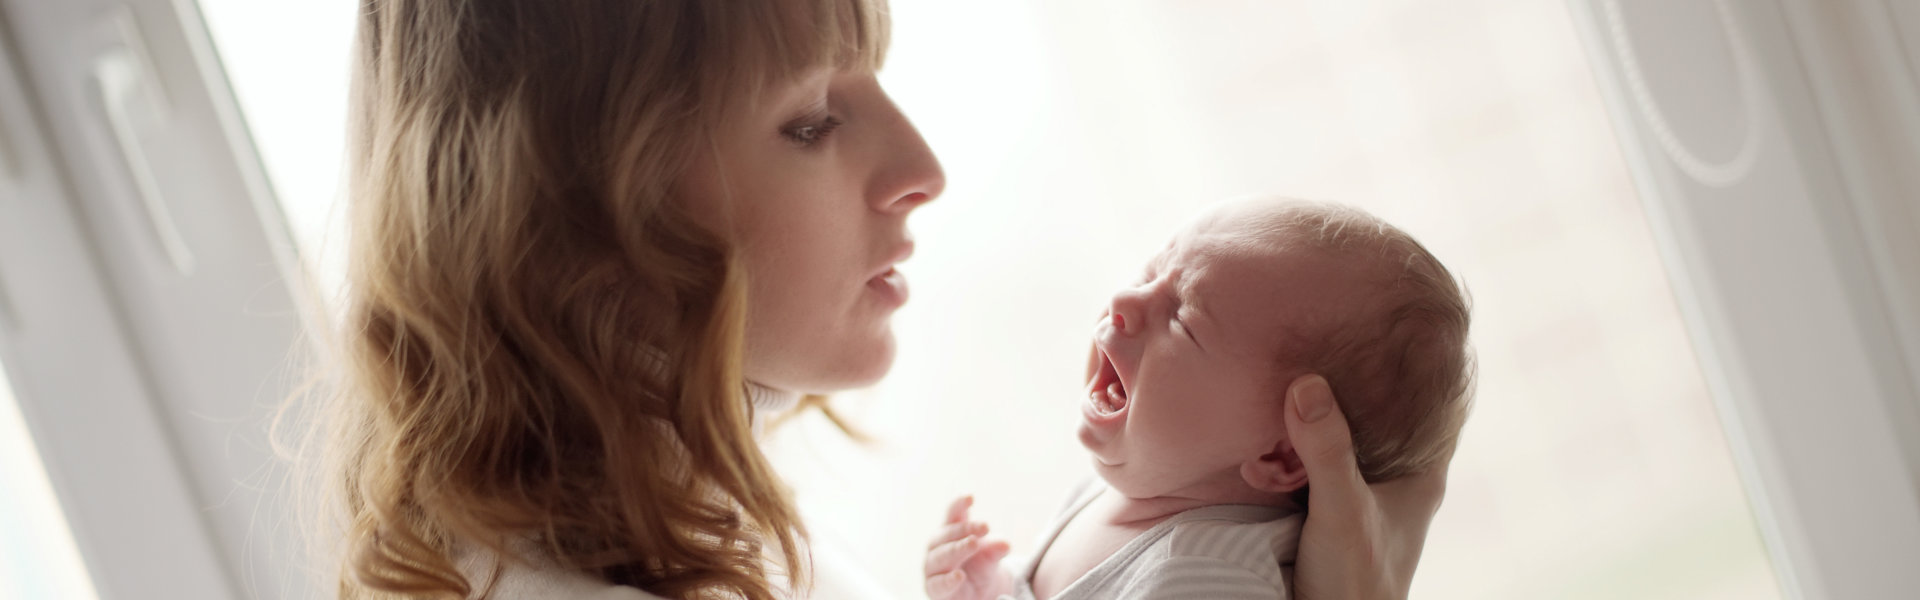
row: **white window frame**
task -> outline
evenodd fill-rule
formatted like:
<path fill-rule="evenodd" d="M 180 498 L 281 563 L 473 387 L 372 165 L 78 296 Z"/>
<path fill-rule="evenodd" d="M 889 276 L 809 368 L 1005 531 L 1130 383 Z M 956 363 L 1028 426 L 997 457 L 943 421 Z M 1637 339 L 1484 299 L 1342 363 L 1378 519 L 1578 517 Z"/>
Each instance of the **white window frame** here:
<path fill-rule="evenodd" d="M 301 281 L 291 243 L 193 2 L 160 0 L 3 0 L 5 42 L 0 49 L 0 89 L 8 154 L 18 162 L 0 204 L 0 280 L 12 318 L 0 330 L 0 355 L 97 592 L 103 600 L 163 597 L 209 599 L 308 597 L 326 594 L 301 551 L 296 520 L 283 485 L 285 470 L 272 451 L 266 428 L 300 372 L 294 359 L 305 314 L 290 283 Z"/>
<path fill-rule="evenodd" d="M 1893 3 L 1864 0 L 1814 3 L 1771 0 L 1568 0 L 1652 224 L 1785 593 L 1807 599 L 1893 598 L 1920 595 L 1920 448 L 1920 256 L 1920 187 L 1910 169 L 1920 162 L 1920 91 L 1901 43 L 1920 48 L 1920 30 L 1900 31 L 1889 17 Z"/>

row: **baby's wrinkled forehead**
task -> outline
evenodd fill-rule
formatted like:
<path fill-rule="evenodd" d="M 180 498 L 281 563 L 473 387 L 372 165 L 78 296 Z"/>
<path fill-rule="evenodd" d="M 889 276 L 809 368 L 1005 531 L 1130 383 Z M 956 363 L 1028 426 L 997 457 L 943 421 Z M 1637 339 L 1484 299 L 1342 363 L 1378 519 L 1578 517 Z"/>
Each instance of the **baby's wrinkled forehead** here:
<path fill-rule="evenodd" d="M 1343 323 L 1367 311 L 1379 279 L 1392 268 L 1376 253 L 1354 251 L 1371 232 L 1363 230 L 1333 230 L 1314 212 L 1326 210 L 1322 205 L 1258 199 L 1228 203 L 1199 218 L 1173 242 L 1182 249 L 1188 263 L 1203 275 L 1195 286 L 1197 301 L 1206 305 L 1223 332 L 1248 339 L 1241 347 L 1272 347 L 1284 340 Z"/>
<path fill-rule="evenodd" d="M 1271 255 L 1314 254 L 1326 258 L 1347 260 L 1352 267 L 1365 267 L 1388 261 L 1389 253 L 1369 250 L 1381 250 L 1406 236 L 1375 217 L 1349 207 L 1288 199 L 1259 197 L 1235 200 L 1217 205 L 1190 224 L 1180 236 L 1196 240 L 1209 240 L 1212 245 L 1245 253 Z"/>

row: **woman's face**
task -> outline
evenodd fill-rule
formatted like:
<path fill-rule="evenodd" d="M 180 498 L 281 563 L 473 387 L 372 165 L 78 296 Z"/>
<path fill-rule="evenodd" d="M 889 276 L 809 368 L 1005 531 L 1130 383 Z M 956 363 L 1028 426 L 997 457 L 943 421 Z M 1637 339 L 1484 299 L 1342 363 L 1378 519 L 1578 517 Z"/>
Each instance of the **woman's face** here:
<path fill-rule="evenodd" d="M 823 393 L 870 385 L 891 367 L 895 349 L 889 316 L 907 300 L 906 280 L 893 268 L 913 251 L 905 220 L 912 211 L 941 194 L 945 182 L 941 167 L 920 135 L 884 92 L 871 71 L 821 68 L 789 83 L 771 88 L 756 102 L 727 119 L 716 132 L 711 148 L 698 153 L 683 190 L 698 212 L 714 216 L 717 226 L 731 230 L 744 260 L 749 281 L 745 376 L 756 383 L 793 391 Z"/>

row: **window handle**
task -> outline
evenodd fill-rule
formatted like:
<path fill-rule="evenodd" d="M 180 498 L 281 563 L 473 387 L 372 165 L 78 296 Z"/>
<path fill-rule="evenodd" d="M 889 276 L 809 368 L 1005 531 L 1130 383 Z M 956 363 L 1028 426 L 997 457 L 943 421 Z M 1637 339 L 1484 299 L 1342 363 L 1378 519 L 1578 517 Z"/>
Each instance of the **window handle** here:
<path fill-rule="evenodd" d="M 195 258 L 177 226 L 165 197 L 155 177 L 135 123 L 136 115 L 146 116 L 154 123 L 163 123 L 170 109 L 130 10 L 123 5 L 117 8 L 108 19 L 118 35 L 120 44 L 102 53 L 92 61 L 92 73 L 106 120 L 112 132 L 156 240 L 169 261 L 181 275 L 191 275 L 195 268 Z"/>

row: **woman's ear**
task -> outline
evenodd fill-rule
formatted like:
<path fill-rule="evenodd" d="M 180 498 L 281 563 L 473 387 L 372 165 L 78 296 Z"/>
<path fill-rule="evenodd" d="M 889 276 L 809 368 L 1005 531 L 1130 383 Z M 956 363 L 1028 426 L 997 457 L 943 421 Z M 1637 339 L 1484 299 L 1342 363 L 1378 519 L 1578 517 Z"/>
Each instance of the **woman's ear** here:
<path fill-rule="evenodd" d="M 1292 492 L 1307 484 L 1307 472 L 1289 438 L 1283 438 L 1275 444 L 1272 452 L 1248 459 L 1242 464 L 1241 473 L 1244 480 L 1254 489 L 1270 493 L 1283 494 Z"/>

